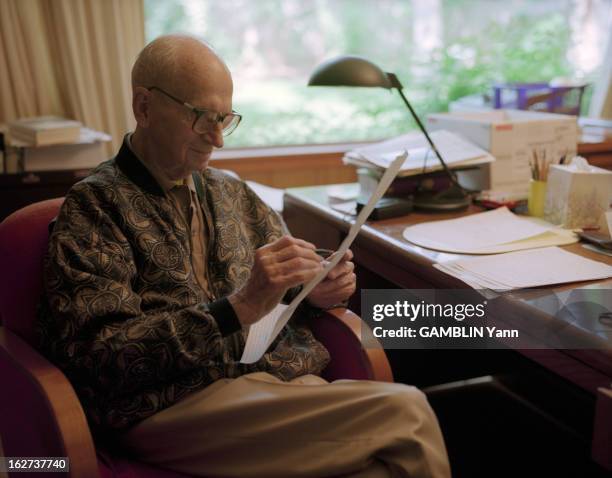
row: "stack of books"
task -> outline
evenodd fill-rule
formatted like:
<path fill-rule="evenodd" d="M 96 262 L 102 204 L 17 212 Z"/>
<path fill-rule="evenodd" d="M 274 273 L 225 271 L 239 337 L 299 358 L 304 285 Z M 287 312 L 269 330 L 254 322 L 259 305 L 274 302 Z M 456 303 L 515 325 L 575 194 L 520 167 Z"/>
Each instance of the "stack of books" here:
<path fill-rule="evenodd" d="M 0 164 L 0 171 L 4 173 L 14 173 L 71 170 L 89 170 L 95 167 L 101 162 L 109 158 L 105 143 L 111 140 L 111 136 L 105 133 L 82 127 L 76 140 L 68 143 L 41 145 L 36 145 L 10 137 L 7 142 L 7 153 L 2 164 Z"/>
<path fill-rule="evenodd" d="M 59 144 L 74 143 L 79 140 L 82 126 L 80 122 L 59 117 L 53 116 L 36 117 L 19 119 L 8 124 L 8 131 L 11 141 L 23 142 L 33 146 L 41 146 Z"/>

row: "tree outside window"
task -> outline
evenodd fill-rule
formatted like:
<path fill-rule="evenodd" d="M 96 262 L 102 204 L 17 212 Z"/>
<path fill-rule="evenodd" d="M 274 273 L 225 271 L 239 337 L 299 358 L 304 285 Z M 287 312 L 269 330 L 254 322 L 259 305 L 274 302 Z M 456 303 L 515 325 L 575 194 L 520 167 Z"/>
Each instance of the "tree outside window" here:
<path fill-rule="evenodd" d="M 257 0 L 145 0 L 146 29 L 148 41 L 162 34 L 179 31 L 191 33 L 209 41 L 227 62 L 233 74 L 235 85 L 234 108 L 244 116 L 239 129 L 226 140 L 226 147 L 261 146 L 376 140 L 400 134 L 414 128 L 400 99 L 393 93 L 380 89 L 328 88 L 307 88 L 306 82 L 313 69 L 325 59 L 342 54 L 358 54 L 399 75 L 409 98 L 420 115 L 457 108 L 461 98 L 471 97 L 471 108 L 487 107 L 494 82 L 547 82 L 561 77 L 592 83 L 599 70 L 612 23 L 612 0 Z M 584 112 L 589 98 L 588 92 L 582 106 Z"/>

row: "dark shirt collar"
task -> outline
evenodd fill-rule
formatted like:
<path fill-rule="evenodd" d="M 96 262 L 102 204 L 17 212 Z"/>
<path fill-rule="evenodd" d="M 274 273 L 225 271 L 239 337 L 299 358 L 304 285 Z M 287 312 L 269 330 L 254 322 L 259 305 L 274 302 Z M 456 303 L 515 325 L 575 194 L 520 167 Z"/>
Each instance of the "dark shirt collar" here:
<path fill-rule="evenodd" d="M 142 189 L 152 194 L 159 196 L 164 196 L 166 192 L 149 169 L 136 155 L 130 146 L 129 132 L 124 138 L 121 148 L 115 158 L 116 163 L 122 172 L 133 182 Z M 182 182 L 192 191 L 196 194 L 201 202 L 204 197 L 204 188 L 201 175 L 197 173 L 193 173 Z"/>
<path fill-rule="evenodd" d="M 149 171 L 134 154 L 129 147 L 127 143 L 127 134 L 115 159 L 116 162 L 121 171 L 133 182 L 139 187 L 149 193 L 159 196 L 164 196 L 164 191 Z"/>

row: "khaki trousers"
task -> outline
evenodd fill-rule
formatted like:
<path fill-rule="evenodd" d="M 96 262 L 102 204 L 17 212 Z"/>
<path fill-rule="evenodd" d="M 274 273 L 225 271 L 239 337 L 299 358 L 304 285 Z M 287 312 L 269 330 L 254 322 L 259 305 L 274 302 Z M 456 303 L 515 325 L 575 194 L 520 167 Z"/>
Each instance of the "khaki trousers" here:
<path fill-rule="evenodd" d="M 266 373 L 254 373 L 235 379 L 223 379 L 146 419 L 123 435 L 122 444 L 139 460 L 188 474 L 209 477 L 315 477 L 342 476 L 361 477 L 450 477 L 450 472 L 444 443 L 436 418 L 423 393 L 413 387 L 399 384 L 365 381 L 341 380 L 329 383 L 319 377 L 308 375 L 286 383 Z"/>

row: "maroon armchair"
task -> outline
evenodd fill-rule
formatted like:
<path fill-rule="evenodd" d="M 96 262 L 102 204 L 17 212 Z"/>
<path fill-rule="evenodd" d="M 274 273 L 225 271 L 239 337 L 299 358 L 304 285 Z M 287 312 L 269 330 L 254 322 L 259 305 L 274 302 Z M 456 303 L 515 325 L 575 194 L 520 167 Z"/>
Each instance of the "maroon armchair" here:
<path fill-rule="evenodd" d="M 42 287 L 42 263 L 48 240 L 48 226 L 59 210 L 64 198 L 57 198 L 36 203 L 14 212 L 0 224 L 0 322 L 0 374 L 4 388 L 0 396 L 0 433 L 4 456 L 23 457 L 70 457 L 70 477 L 179 477 L 184 475 L 154 467 L 96 448 L 81 405 L 73 388 L 62 372 L 35 349 L 34 323 L 36 310 Z M 329 349 L 332 359 L 323 376 L 329 380 L 345 378 L 393 381 L 391 370 L 383 349 L 363 349 L 359 339 L 362 327 L 360 318 L 348 310 L 336 309 L 325 314 L 313 322 L 314 335 Z"/>

